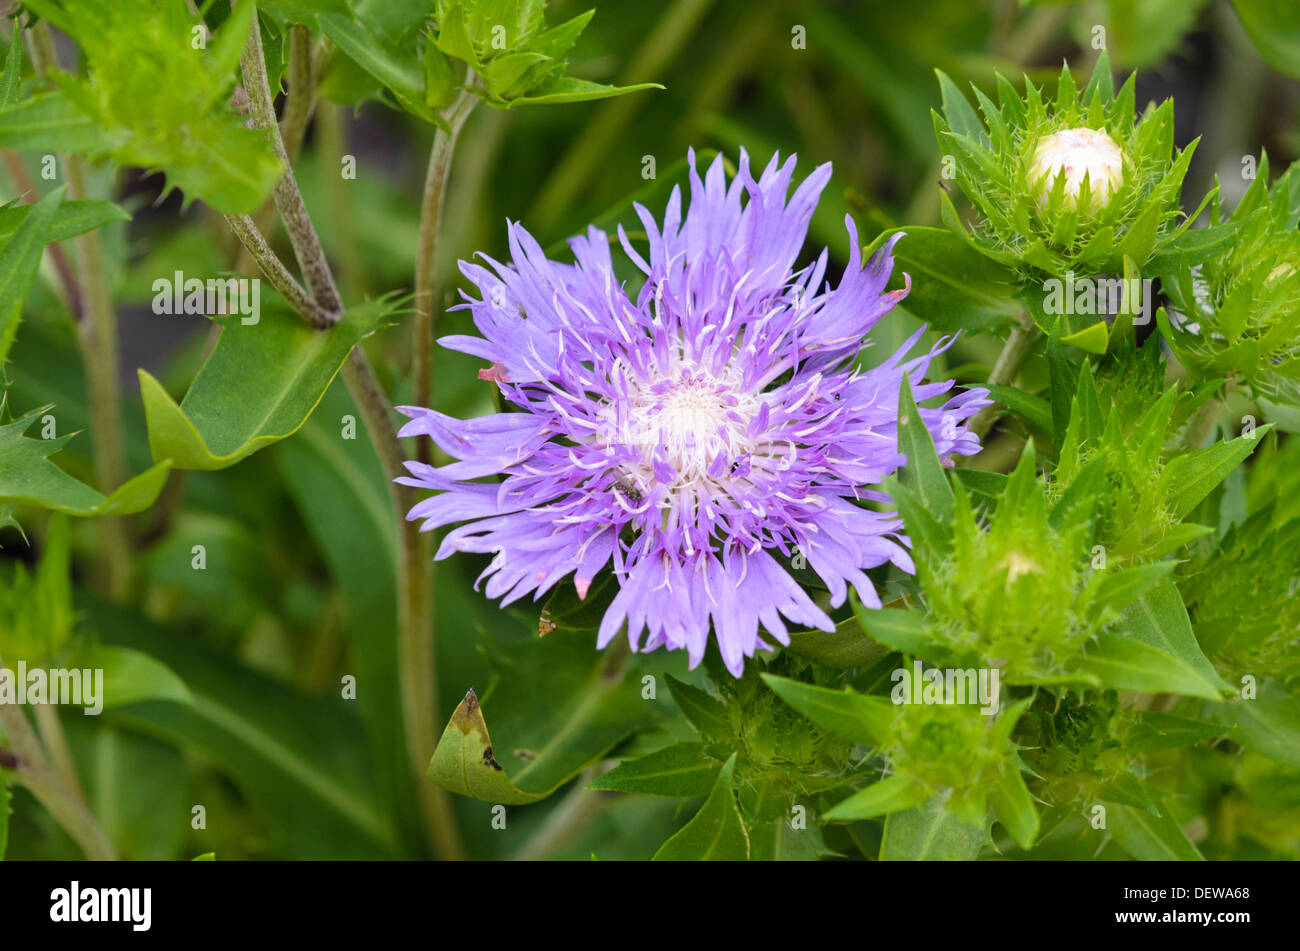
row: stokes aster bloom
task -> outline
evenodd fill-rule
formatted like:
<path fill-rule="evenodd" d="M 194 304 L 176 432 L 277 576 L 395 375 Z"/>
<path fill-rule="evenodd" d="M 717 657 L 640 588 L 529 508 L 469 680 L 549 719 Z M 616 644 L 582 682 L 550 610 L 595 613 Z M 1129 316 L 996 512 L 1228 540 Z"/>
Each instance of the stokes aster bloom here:
<path fill-rule="evenodd" d="M 465 521 L 446 535 L 437 558 L 459 551 L 496 554 L 486 571 L 486 594 L 507 604 L 530 593 L 536 599 L 569 574 L 583 599 L 598 572 L 610 565 L 619 587 L 598 631 L 598 647 L 606 646 L 625 625 L 633 650 L 687 649 L 692 667 L 703 657 L 711 627 L 728 670 L 739 676 L 746 656 L 766 647 L 758 626 L 788 644 L 786 624 L 832 630 L 833 623 L 776 558 L 801 554 L 829 589 L 831 606 L 841 606 L 851 583 L 865 605 L 881 606 L 866 570 L 888 562 L 913 571 L 899 519 L 859 505 L 890 500 L 874 486 L 905 462 L 896 440 L 897 400 L 904 372 L 909 375 L 917 401 L 945 392 L 952 382 L 921 384 L 931 358 L 950 342 L 906 360 L 920 332 L 880 365 L 866 371 L 854 367 L 866 333 L 907 291 L 883 292 L 892 269 L 892 241 L 863 268 L 854 224 L 847 216 L 851 259 L 837 288 L 824 283 L 828 252 L 798 272 L 792 270 L 831 166 L 819 166 L 786 201 L 796 160 L 772 161 L 756 181 L 742 151 L 738 173 L 728 186 L 720 156 L 700 180 L 691 154 L 690 207 L 683 219 L 681 190 L 674 188 L 660 227 L 645 208 L 636 206 L 650 248 L 647 261 L 619 228 L 621 248 L 646 279 L 633 298 L 615 276 L 607 235 L 594 228 L 570 241 L 576 264 L 552 262 L 522 226 L 508 226 L 512 265 L 461 263 L 462 271 L 482 295 L 465 302 L 482 336 L 444 337 L 441 344 L 491 361 L 479 377 L 494 382 L 517 411 L 462 421 L 420 406 L 399 408 L 410 418 L 400 435 L 426 434 L 457 461 L 439 468 L 410 462 L 404 484 L 438 491 L 408 512 L 426 530 Z M 942 409 L 921 411 L 941 455 L 977 453 L 978 439 L 959 424 L 989 402 L 983 389 L 955 395 Z"/>

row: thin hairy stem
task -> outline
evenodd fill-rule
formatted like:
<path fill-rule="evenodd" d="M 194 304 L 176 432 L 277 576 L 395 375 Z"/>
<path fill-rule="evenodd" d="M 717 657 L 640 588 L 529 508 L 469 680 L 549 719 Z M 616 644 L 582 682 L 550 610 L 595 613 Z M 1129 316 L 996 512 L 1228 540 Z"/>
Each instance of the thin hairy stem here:
<path fill-rule="evenodd" d="M 407 754 L 414 771 L 421 780 L 435 750 L 438 709 L 432 619 L 431 553 L 423 543 L 428 534 L 418 532 L 418 523 L 403 519 L 399 532 L 399 672 Z M 393 481 L 405 472 L 390 401 L 380 387 L 362 347 L 354 349 L 343 369 L 343 375 L 383 465 L 395 511 L 404 514 L 413 502 L 410 491 Z M 417 787 L 435 856 L 456 861 L 465 857 L 448 792 L 436 784 L 420 780 Z"/>
<path fill-rule="evenodd" d="M 91 435 L 96 482 L 102 491 L 109 494 L 125 481 L 127 472 L 120 408 L 120 366 L 117 322 L 100 233 L 93 229 L 77 238 L 80 278 L 77 299 L 85 308 L 80 324 L 79 340 L 87 384 Z M 101 584 L 111 597 L 121 600 L 129 589 L 131 560 L 124 518 L 108 515 L 97 520 L 100 540 L 96 570 Z M 52 38 L 47 24 L 41 20 L 27 32 L 35 74 L 42 76 L 57 65 Z M 70 199 L 91 199 L 86 162 L 81 155 L 69 155 L 64 158 Z"/>
<path fill-rule="evenodd" d="M 300 192 L 277 120 L 269 84 L 257 16 L 254 15 L 249 38 L 241 62 L 244 89 L 248 97 L 253 128 L 268 130 L 272 148 L 284 167 L 284 173 L 275 187 L 273 194 L 276 208 L 285 227 L 302 275 L 314 301 L 331 322 L 337 322 L 342 313 L 342 305 L 326 258 Z"/>
<path fill-rule="evenodd" d="M 427 169 L 423 192 L 415 274 L 415 301 L 416 311 L 413 326 L 413 356 L 414 404 L 422 406 L 431 406 L 434 312 L 436 308 L 436 261 L 438 242 L 451 162 L 461 128 L 477 101 L 477 97 L 468 89 L 461 91 L 447 112 L 448 129 L 436 129 Z M 420 445 L 421 461 L 427 462 L 425 441 Z"/>
<path fill-rule="evenodd" d="M 986 382 L 995 385 L 1009 385 L 1014 381 L 1026 359 L 1039 332 L 1026 310 L 1022 310 Z M 987 433 L 998 413 L 997 406 L 987 406 L 972 418 L 968 428 L 982 438 Z"/>

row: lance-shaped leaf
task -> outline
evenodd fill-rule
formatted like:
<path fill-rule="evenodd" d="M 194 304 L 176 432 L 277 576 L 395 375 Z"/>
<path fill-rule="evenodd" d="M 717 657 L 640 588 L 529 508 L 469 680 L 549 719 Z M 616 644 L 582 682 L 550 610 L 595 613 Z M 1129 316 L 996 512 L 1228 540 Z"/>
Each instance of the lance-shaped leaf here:
<path fill-rule="evenodd" d="M 26 151 L 93 153 L 105 151 L 109 146 L 108 136 L 92 117 L 84 113 L 71 101 L 60 93 L 51 93 L 33 97 L 0 109 L 0 147 Z"/>
<path fill-rule="evenodd" d="M 1122 848 L 1136 859 L 1147 861 L 1201 861 L 1205 858 L 1189 839 L 1169 812 L 1166 804 L 1162 803 L 1158 813 L 1128 805 L 1113 802 L 1107 804 L 1109 831 Z"/>
<path fill-rule="evenodd" d="M 1025 849 L 1031 848 L 1040 828 L 1040 817 L 1019 768 L 1013 764 L 1007 764 L 998 783 L 989 793 L 989 804 L 1000 821 L 1018 844 Z"/>
<path fill-rule="evenodd" d="M 0 251 L 0 370 L 14 341 L 24 303 L 38 270 L 51 227 L 63 200 L 64 188 L 59 188 L 49 194 L 27 212 L 11 237 Z"/>
<path fill-rule="evenodd" d="M 802 828 L 796 828 L 788 817 L 782 817 L 749 827 L 751 848 L 750 859 L 754 861 L 817 861 L 821 856 L 834 854 L 827 847 L 822 837 L 820 827 L 815 823 L 808 824 Z"/>
<path fill-rule="evenodd" d="M 1220 725 L 1227 728 L 1232 739 L 1243 747 L 1300 770 L 1300 698 L 1275 681 L 1266 681 L 1259 685 L 1257 695 L 1251 699 L 1240 698 L 1230 703 L 1214 704 L 1210 706 L 1211 717 Z"/>
<path fill-rule="evenodd" d="M 59 204 L 46 238 L 46 243 L 55 243 L 95 229 L 112 222 L 130 220 L 129 213 L 113 202 L 98 200 L 64 200 Z M 0 208 L 0 240 L 4 240 L 13 235 L 38 205 L 10 205 Z"/>
<path fill-rule="evenodd" d="M 866 635 L 856 615 L 839 623 L 833 631 L 810 630 L 793 632 L 786 650 L 820 665 L 834 669 L 845 669 L 863 666 L 871 663 L 890 652 L 891 648 Z"/>
<path fill-rule="evenodd" d="M 876 746 L 882 741 L 896 712 L 894 704 L 888 698 L 858 694 L 850 690 L 834 690 L 764 673 L 762 677 L 765 683 L 790 706 L 815 723 L 847 739 L 865 746 Z"/>
<path fill-rule="evenodd" d="M 205 470 L 222 469 L 297 431 L 316 407 L 353 347 L 376 330 L 382 318 L 394 311 L 391 298 L 383 298 L 352 309 L 329 331 L 314 330 L 281 306 L 263 307 L 259 322 L 245 325 L 237 314 L 219 319 L 223 326 L 219 342 L 178 406 L 157 380 L 144 370 L 139 371 L 151 450 L 155 459 L 171 459 L 177 468 Z"/>
<path fill-rule="evenodd" d="M 587 789 L 683 798 L 708 795 L 713 786 L 720 768 L 718 762 L 705 754 L 702 743 L 679 743 L 636 759 L 627 761 L 599 777 L 589 785 Z"/>
<path fill-rule="evenodd" d="M 942 524 L 946 524 L 952 514 L 954 496 L 938 456 L 933 439 L 921 416 L 913 397 L 910 379 L 904 374 L 899 397 L 898 436 L 899 450 L 906 456 L 907 462 L 900 474 L 901 483 L 915 492 L 929 513 Z"/>
<path fill-rule="evenodd" d="M 1196 639 L 1186 609 L 1175 585 L 1166 576 L 1130 604 L 1110 632 L 1102 635 L 1081 664 L 1080 670 L 1098 676 L 1105 687 L 1150 692 L 1171 692 L 1217 700 L 1230 688 L 1205 656 Z"/>
<path fill-rule="evenodd" d="M 48 457 L 60 449 L 72 438 L 72 434 L 54 439 L 32 439 L 22 434 L 49 406 L 0 427 L 0 502 L 28 504 L 83 517 L 130 514 L 150 507 L 161 490 L 171 466 L 170 460 L 164 460 L 128 481 L 106 496 L 60 469 Z"/>
<path fill-rule="evenodd" d="M 750 858 L 750 843 L 748 831 L 736 803 L 732 788 L 732 779 L 737 756 L 734 752 L 719 772 L 709 796 L 699 811 L 685 826 L 666 841 L 654 855 L 654 860 L 742 861 Z"/>
<path fill-rule="evenodd" d="M 725 707 L 709 693 L 699 688 L 679 681 L 669 674 L 665 674 L 665 679 L 669 687 L 672 698 L 688 721 L 706 738 L 717 740 L 726 740 L 732 737 L 732 729 Z"/>
<path fill-rule="evenodd" d="M 1257 428 L 1249 435 L 1176 456 L 1165 467 L 1162 478 L 1172 512 L 1179 517 L 1187 515 L 1247 457 L 1254 451 L 1263 435 L 1273 427 L 1271 423 Z"/>
<path fill-rule="evenodd" d="M 199 752 L 237 786 L 267 826 L 271 849 L 282 849 L 303 858 L 367 859 L 410 857 L 411 844 L 397 836 L 391 810 L 377 798 L 363 726 L 346 706 L 303 694 L 195 638 L 179 637 L 137 614 L 87 599 L 77 605 L 103 644 L 133 648 L 168 666 L 185 683 L 190 702 L 159 699 L 137 702 L 114 711 L 114 721 L 187 750 Z"/>
<path fill-rule="evenodd" d="M 940 794 L 932 797 L 923 804 L 915 808 L 890 813 L 885 822 L 879 857 L 883 861 L 968 861 L 976 858 L 987 839 L 986 830 L 961 821 L 947 809 L 945 797 Z"/>
<path fill-rule="evenodd" d="M 824 817 L 829 821 L 851 821 L 868 819 L 911 809 L 924 803 L 928 796 L 923 786 L 908 777 L 893 775 L 885 778 L 857 792 L 828 811 Z"/>
<path fill-rule="evenodd" d="M 99 644 L 89 644 L 77 652 L 72 667 L 103 671 L 103 709 L 111 709 L 151 700 L 167 700 L 177 703 L 190 704 L 192 698 L 188 689 L 178 675 L 162 662 L 141 651 L 124 647 Z"/>

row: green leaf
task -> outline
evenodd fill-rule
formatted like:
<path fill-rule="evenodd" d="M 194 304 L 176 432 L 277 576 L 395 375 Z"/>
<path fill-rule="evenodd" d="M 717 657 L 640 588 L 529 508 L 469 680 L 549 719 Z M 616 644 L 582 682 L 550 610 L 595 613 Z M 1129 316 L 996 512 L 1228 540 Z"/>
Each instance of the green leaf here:
<path fill-rule="evenodd" d="M 22 56 L 22 44 L 20 35 L 17 42 L 11 42 L 5 59 L 3 78 L 0 82 L 0 109 L 8 108 L 19 101 L 21 90 Z M 0 857 L 3 857 L 3 847 L 0 845 Z"/>
<path fill-rule="evenodd" d="M 1102 633 L 1087 650 L 1087 654 L 1074 663 L 1072 671 L 1102 688 L 1130 690 L 1149 693 L 1170 692 L 1204 697 L 1212 695 L 1204 679 L 1190 671 L 1174 657 L 1156 648 L 1112 634 Z"/>
<path fill-rule="evenodd" d="M 1269 680 L 1258 684 L 1257 696 L 1253 699 L 1238 698 L 1229 703 L 1211 704 L 1209 710 L 1211 717 L 1220 725 L 1227 728 L 1232 739 L 1241 746 L 1296 769 L 1300 769 L 1300 698 L 1275 681 Z"/>
<path fill-rule="evenodd" d="M 1008 479 L 1007 474 L 977 469 L 959 468 L 954 470 L 954 474 L 964 488 L 973 493 L 995 500 L 1001 497 L 1005 491 Z"/>
<path fill-rule="evenodd" d="M 111 222 L 129 220 L 131 216 L 119 206 L 111 202 L 96 200 L 64 200 L 59 206 L 48 231 L 46 243 L 55 243 L 96 229 Z M 9 239 L 39 205 L 10 205 L 0 209 L 0 240 Z"/>
<path fill-rule="evenodd" d="M 901 306 L 939 331 L 979 333 L 996 331 L 1014 321 L 1020 307 L 1013 297 L 1013 277 L 1006 267 L 976 252 L 965 239 L 944 228 L 910 227 L 887 230 L 873 241 L 869 252 L 883 245 L 892 234 L 905 233 L 894 249 L 895 266 L 890 285 L 902 288 L 902 274 L 909 275 L 913 283 Z"/>
<path fill-rule="evenodd" d="M 397 838 L 390 813 L 377 800 L 361 725 L 342 703 L 311 698 L 232 659 L 227 652 L 159 627 L 137 614 L 96 601 L 78 603 L 103 644 L 136 649 L 167 665 L 186 684 L 191 702 L 141 701 L 114 711 L 112 721 L 203 756 L 233 781 L 263 820 L 271 837 L 267 847 L 301 859 L 376 859 L 407 855 L 413 846 Z"/>
<path fill-rule="evenodd" d="M 987 383 L 985 387 L 994 399 L 1049 434 L 1052 430 L 1052 416 L 1051 407 L 1047 400 L 1027 393 L 1014 387 Z"/>
<path fill-rule="evenodd" d="M 881 861 L 906 860 L 910 861 L 931 860 L 964 861 L 973 860 L 977 857 L 987 838 L 985 830 L 963 822 L 947 811 L 944 796 L 936 795 L 919 807 L 889 814 L 886 820 L 880 854 Z"/>
<path fill-rule="evenodd" d="M 1144 861 L 1201 861 L 1205 858 L 1187 837 L 1169 812 L 1166 804 L 1161 803 L 1161 811 L 1158 815 L 1133 806 L 1113 802 L 1107 804 L 1109 831 L 1122 848 L 1135 858 Z"/>
<path fill-rule="evenodd" d="M 47 440 L 28 438 L 22 434 L 44 410 L 38 410 L 0 428 L 0 502 L 14 502 L 33 505 L 82 517 L 129 514 L 141 511 L 152 505 L 166 480 L 171 463 L 165 460 L 127 481 L 107 497 L 58 468 L 47 458 L 66 444 L 70 436 Z"/>
<path fill-rule="evenodd" d="M 107 149 L 109 142 L 106 134 L 92 118 L 84 113 L 71 101 L 61 93 L 50 93 L 33 97 L 0 109 L 0 147 L 24 151 L 90 153 L 102 152 Z"/>
<path fill-rule="evenodd" d="M 1025 850 L 1031 848 L 1040 828 L 1040 818 L 1020 770 L 1013 765 L 1005 768 L 998 784 L 990 791 L 989 804 L 1012 838 Z"/>
<path fill-rule="evenodd" d="M 1300 8 L 1287 0 L 1233 0 L 1233 4 L 1245 30 L 1266 60 L 1275 68 L 1293 77 L 1300 78 Z"/>
<path fill-rule="evenodd" d="M 1117 611 L 1124 609 L 1127 605 L 1140 596 L 1152 586 L 1168 576 L 1175 566 L 1175 562 L 1161 561 L 1117 571 L 1108 572 L 1102 579 L 1093 598 L 1095 604 L 1108 606 Z"/>
<path fill-rule="evenodd" d="M 392 301 L 386 297 L 349 310 L 328 332 L 313 329 L 280 306 L 265 307 L 258 323 L 245 325 L 235 316 L 221 319 L 222 331 L 216 347 L 178 406 L 148 371 L 138 371 L 147 420 L 150 448 L 156 460 L 171 459 L 177 468 L 207 470 L 229 467 L 262 448 L 295 433 L 314 410 L 354 346 L 377 329 L 381 320 L 392 311 Z"/>
<path fill-rule="evenodd" d="M 366 72 L 391 91 L 403 107 L 417 116 L 444 126 L 444 121 L 426 105 L 426 78 L 422 68 L 413 55 L 408 55 L 389 44 L 379 35 L 346 16 L 328 14 L 317 17 L 322 30 L 349 57 Z"/>
<path fill-rule="evenodd" d="M 845 669 L 863 666 L 876 660 L 890 652 L 890 648 L 867 636 L 855 615 L 839 623 L 833 632 L 814 630 L 791 632 L 790 643 L 785 650 L 825 667 L 833 669 Z"/>
<path fill-rule="evenodd" d="M 1225 728 L 1215 723 L 1209 723 L 1165 713 L 1144 711 L 1139 713 L 1132 727 L 1124 738 L 1125 748 L 1134 754 L 1146 754 L 1193 745 L 1203 740 L 1222 735 Z"/>
<path fill-rule="evenodd" d="M 733 733 L 726 710 L 720 702 L 704 690 L 682 682 L 668 674 L 664 675 L 674 701 L 688 721 L 706 738 L 717 740 L 729 739 Z"/>
<path fill-rule="evenodd" d="M 543 798 L 608 753 L 650 720 L 650 707 L 640 696 L 639 683 L 615 676 L 604 667 L 608 659 L 592 648 L 589 637 L 556 634 L 515 645 L 511 653 L 493 659 L 500 672 L 489 698 L 500 745 L 494 747 L 476 694 L 470 690 L 452 715 L 429 767 L 429 776 L 452 792 L 503 805 L 533 802 Z"/>
<path fill-rule="evenodd" d="M 895 775 L 887 777 L 855 793 L 829 810 L 824 817 L 827 821 L 857 821 L 909 810 L 924 803 L 928 797 L 924 787 L 908 777 Z"/>
<path fill-rule="evenodd" d="M 1272 428 L 1272 424 L 1266 424 L 1257 428 L 1252 435 L 1239 437 L 1230 441 L 1222 441 L 1208 447 L 1179 455 L 1170 460 L 1161 475 L 1172 513 L 1180 518 L 1186 516 L 1248 456 L 1253 452 L 1262 436 Z"/>
<path fill-rule="evenodd" d="M 859 694 L 848 689 L 838 690 L 808 684 L 795 680 L 764 673 L 761 678 L 776 694 L 797 711 L 815 723 L 853 742 L 872 747 L 877 746 L 882 742 L 897 710 L 891 700 L 884 697 Z"/>
<path fill-rule="evenodd" d="M 122 860 L 169 861 L 185 850 L 185 838 L 192 833 L 187 822 L 177 822 L 175 817 L 188 815 L 193 803 L 187 781 L 185 755 L 175 747 L 143 735 L 111 725 L 106 718 L 84 717 L 79 714 L 61 717 L 67 735 L 68 743 L 84 784 L 88 804 L 115 845 Z"/>
<path fill-rule="evenodd" d="M 1062 342 L 1094 354 L 1102 354 L 1106 352 L 1109 339 L 1107 324 L 1101 321 L 1062 338 Z"/>
<path fill-rule="evenodd" d="M 483 801 L 507 805 L 532 803 L 544 798 L 549 791 L 529 792 L 516 788 L 495 758 L 495 752 L 475 691 L 471 688 L 454 712 L 438 744 L 429 767 L 429 777 L 448 790 Z"/>
<path fill-rule="evenodd" d="M 274 446 L 273 457 L 302 520 L 323 557 L 334 583 L 344 595 L 344 630 L 359 682 L 368 685 L 356 699 L 367 728 L 376 784 L 404 828 L 419 820 L 410 774 L 413 768 L 405 748 L 397 638 L 375 636 L 375 632 L 398 630 L 398 530 L 385 473 L 369 437 L 359 431 L 356 439 L 342 439 L 343 418 L 361 419 L 343 381 L 336 379 L 311 417 L 295 435 Z M 451 600 L 441 588 L 437 604 L 442 609 Z"/>
<path fill-rule="evenodd" d="M 735 861 L 748 859 L 750 855 L 750 838 L 732 792 L 732 778 L 737 756 L 734 752 L 721 769 L 710 793 L 700 810 L 685 826 L 666 841 L 654 855 L 653 860 Z"/>
<path fill-rule="evenodd" d="M 596 100 L 614 97 L 641 90 L 666 88 L 656 83 L 641 83 L 622 87 L 603 84 L 565 76 L 510 102 L 510 106 L 571 103 Z"/>
<path fill-rule="evenodd" d="M 987 140 L 987 135 L 984 126 L 974 109 L 955 83 L 941 70 L 935 69 L 940 86 L 943 110 L 950 129 L 954 134 L 979 140 Z"/>
<path fill-rule="evenodd" d="M 795 829 L 788 818 L 782 817 L 752 826 L 749 830 L 751 848 L 750 861 L 816 861 L 821 856 L 829 853 L 822 839 L 819 826 L 814 823 L 802 829 Z"/>
<path fill-rule="evenodd" d="M 35 0 L 27 6 L 36 14 L 64 24 L 82 53 L 82 67 L 77 76 L 51 69 L 48 77 L 59 86 L 68 103 L 92 126 L 93 138 L 55 114 L 52 127 L 65 133 L 57 146 L 48 131 L 31 134 L 31 122 L 16 125 L 32 142 L 14 147 L 107 154 L 121 164 L 163 170 L 170 186 L 183 190 L 187 200 L 199 199 L 228 214 L 252 214 L 262 204 L 284 171 L 263 130 L 250 129 L 228 103 L 236 66 L 256 15 L 254 4 L 235 6 L 204 49 L 193 45 L 193 20 L 181 10 L 162 14 L 152 0 L 117 0 L 113 3 L 77 4 L 75 14 L 64 17 L 52 0 Z"/>
<path fill-rule="evenodd" d="M 895 650 L 927 656 L 931 653 L 932 641 L 923 613 L 905 609 L 887 608 L 873 609 L 861 604 L 855 597 L 851 596 L 850 600 L 856 616 L 864 631 L 873 639 Z"/>
<path fill-rule="evenodd" d="M 1180 594 L 1172 581 L 1166 578 L 1154 585 L 1128 607 L 1112 629 L 1113 635 L 1150 647 L 1166 655 L 1171 660 L 1170 671 L 1179 670 L 1176 679 L 1184 684 L 1182 688 L 1156 688 L 1171 692 L 1178 692 L 1218 700 L 1220 691 L 1231 689 L 1206 658 L 1197 641 Z"/>
<path fill-rule="evenodd" d="M 2 368 L 14 341 L 22 313 L 22 309 L 39 268 L 45 246 L 48 242 L 50 229 L 63 201 L 64 191 L 62 187 L 53 191 L 30 209 L 0 252 L 0 368 Z"/>
<path fill-rule="evenodd" d="M 191 703 L 190 692 L 178 676 L 163 663 L 138 650 L 94 643 L 78 653 L 74 667 L 103 670 L 103 709 L 113 709 L 144 701 L 165 700 L 183 704 Z"/>
<path fill-rule="evenodd" d="M 904 486 L 913 490 L 931 515 L 942 524 L 947 523 L 953 511 L 954 496 L 936 451 L 934 442 L 914 401 L 909 377 L 904 374 L 899 397 L 898 436 L 898 448 L 906 457 L 906 464 L 901 468 L 900 480 Z"/>
<path fill-rule="evenodd" d="M 685 798 L 708 795 L 714 784 L 720 765 L 705 754 L 703 745 L 698 743 L 680 743 L 633 760 L 626 761 L 598 778 L 586 787 L 592 790 L 602 790 L 680 798 Z"/>

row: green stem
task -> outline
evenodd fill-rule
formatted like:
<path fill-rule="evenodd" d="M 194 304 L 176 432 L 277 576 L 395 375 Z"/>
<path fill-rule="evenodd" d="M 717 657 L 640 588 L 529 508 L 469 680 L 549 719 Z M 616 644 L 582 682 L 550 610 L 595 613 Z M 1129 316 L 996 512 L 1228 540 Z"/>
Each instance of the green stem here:
<path fill-rule="evenodd" d="M 317 105 L 318 72 L 311 30 L 306 25 L 294 24 L 290 31 L 290 69 L 289 90 L 281 123 L 281 134 L 289 164 L 296 163 L 308 127 Z"/>
<path fill-rule="evenodd" d="M 109 494 L 125 481 L 127 472 L 120 408 L 117 320 L 105 265 L 102 242 L 98 230 L 90 230 L 77 239 L 80 261 L 79 301 L 85 306 L 79 326 L 79 340 L 87 385 L 93 458 L 97 484 L 102 491 Z M 131 559 L 125 524 L 122 517 L 106 516 L 97 521 L 100 538 L 97 570 L 102 584 L 112 599 L 123 599 L 129 588 Z M 53 41 L 47 24 L 41 20 L 28 31 L 33 65 L 38 77 L 57 67 Z M 78 155 L 67 155 L 65 161 L 69 199 L 87 199 L 91 197 L 85 158 Z"/>
<path fill-rule="evenodd" d="M 437 784 L 427 781 L 424 774 L 436 746 L 435 730 L 438 720 L 435 654 L 432 633 L 432 553 L 429 547 L 429 533 L 420 533 L 418 523 L 402 518 L 399 533 L 398 567 L 399 587 L 399 676 L 407 754 L 417 779 L 421 806 L 435 856 L 453 861 L 465 858 L 449 794 Z M 411 491 L 393 481 L 405 472 L 390 401 L 383 392 L 362 348 L 355 348 L 342 372 L 385 471 L 393 507 L 401 516 L 414 502 Z"/>
<path fill-rule="evenodd" d="M 425 535 L 403 517 L 413 501 L 410 492 L 392 482 L 405 472 L 391 404 L 361 347 L 354 348 L 342 372 L 361 413 L 388 480 L 395 515 L 399 523 L 399 661 L 405 736 L 421 806 L 436 857 L 454 859 L 464 857 L 448 793 L 424 778 L 425 765 L 433 756 L 437 710 L 432 632 L 432 560 Z M 254 128 L 268 128 L 270 141 L 286 170 L 275 190 L 276 207 L 284 223 L 307 286 L 310 303 L 298 312 L 318 326 L 335 324 L 343 312 L 335 282 L 299 190 L 275 116 L 256 16 L 242 60 L 243 80 Z M 267 274 L 274 274 L 295 295 L 298 287 L 255 226 L 236 217 L 232 222 Z"/>
<path fill-rule="evenodd" d="M 293 276 L 272 248 L 254 219 L 248 215 L 225 215 L 226 219 L 248 253 L 271 284 L 286 300 L 300 316 L 319 329 L 327 329 L 337 321 L 337 316 L 324 311 Z"/>
<path fill-rule="evenodd" d="M 423 190 L 415 272 L 415 300 L 416 310 L 413 328 L 413 357 L 414 405 L 432 406 L 432 370 L 437 248 L 451 162 L 461 128 L 478 100 L 471 90 L 474 81 L 472 74 L 466 89 L 462 90 L 447 111 L 448 129 L 438 128 L 435 133 Z M 420 441 L 421 461 L 427 462 L 427 441 Z"/>
<path fill-rule="evenodd" d="M 258 20 L 255 13 L 241 63 L 244 89 L 249 98 L 252 128 L 270 130 L 269 140 L 275 153 L 284 167 L 284 173 L 276 185 L 273 194 L 277 211 L 285 227 L 302 275 L 314 301 L 332 324 L 342 315 L 342 305 L 327 261 L 301 195 L 277 121 L 267 73 Z"/>
<path fill-rule="evenodd" d="M 1008 385 L 1013 382 L 1027 357 L 1039 332 L 1026 310 L 1022 310 L 1018 316 L 1017 323 L 1013 328 L 989 375 L 987 382 L 994 385 Z M 972 418 L 968 428 L 982 438 L 987 433 L 998 413 L 997 406 L 987 406 Z"/>
<path fill-rule="evenodd" d="M 604 812 L 613 799 L 613 794 L 590 790 L 586 788 L 602 771 L 599 766 L 591 766 L 579 776 L 573 787 L 553 809 L 542 824 L 529 837 L 512 857 L 517 861 L 534 861 L 548 858 L 557 852 Z"/>
<path fill-rule="evenodd" d="M 0 723 L 17 758 L 16 776 L 68 834 L 90 860 L 115 860 L 117 856 L 113 845 L 87 807 L 49 764 L 41 744 L 21 710 L 16 704 L 4 703 L 0 705 Z"/>

